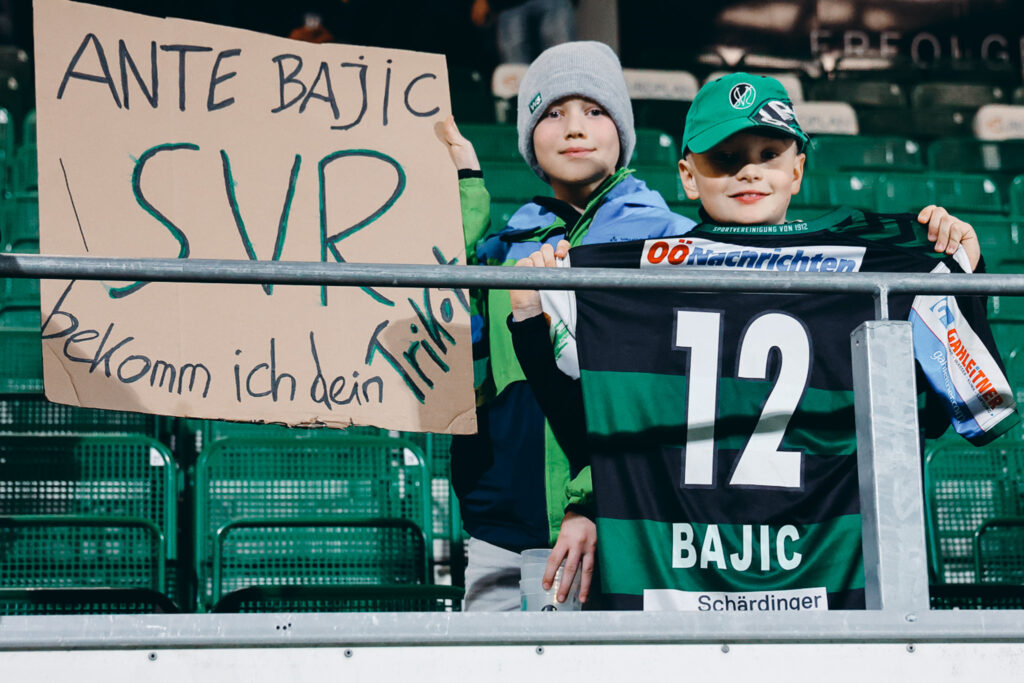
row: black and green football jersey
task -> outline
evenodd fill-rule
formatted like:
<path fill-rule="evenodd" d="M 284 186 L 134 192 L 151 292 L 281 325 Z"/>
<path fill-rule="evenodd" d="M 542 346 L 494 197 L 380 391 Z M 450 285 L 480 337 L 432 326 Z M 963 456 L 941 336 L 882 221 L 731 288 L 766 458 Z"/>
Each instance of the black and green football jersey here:
<path fill-rule="evenodd" d="M 577 292 L 569 315 L 553 315 L 561 349 L 574 336 L 582 388 L 595 495 L 603 589 L 615 609 L 784 610 L 864 608 L 864 588 L 850 344 L 851 331 L 874 316 L 872 297 L 858 294 L 757 294 L 632 291 Z M 577 247 L 570 252 L 572 267 L 736 269 L 799 272 L 962 272 L 965 256 L 937 254 L 913 215 L 881 215 L 843 209 L 813 221 L 771 226 L 699 226 L 681 237 Z M 923 405 L 940 406 L 938 417 L 976 444 L 986 443 L 1017 422 L 1015 403 L 985 318 L 985 297 L 891 295 L 890 316 L 913 322 L 915 347 Z M 936 420 L 931 411 L 923 416 L 923 425 Z"/>

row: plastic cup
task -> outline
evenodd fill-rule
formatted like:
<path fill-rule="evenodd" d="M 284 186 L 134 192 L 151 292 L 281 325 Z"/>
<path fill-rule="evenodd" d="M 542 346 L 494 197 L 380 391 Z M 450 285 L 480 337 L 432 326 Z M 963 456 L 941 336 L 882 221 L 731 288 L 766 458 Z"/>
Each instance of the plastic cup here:
<path fill-rule="evenodd" d="M 581 571 L 577 571 L 565 602 L 559 603 L 556 597 L 561 584 L 564 563 L 557 570 L 550 590 L 545 591 L 541 583 L 550 553 L 549 549 L 532 549 L 521 552 L 522 559 L 520 587 L 521 593 L 521 605 L 523 611 L 577 611 L 581 609 L 579 594 Z"/>

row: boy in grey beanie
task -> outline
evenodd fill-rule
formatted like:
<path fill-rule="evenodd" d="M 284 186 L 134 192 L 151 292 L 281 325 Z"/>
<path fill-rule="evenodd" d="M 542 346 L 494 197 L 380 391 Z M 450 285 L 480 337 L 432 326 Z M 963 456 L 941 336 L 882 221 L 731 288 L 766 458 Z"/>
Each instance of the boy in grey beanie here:
<path fill-rule="evenodd" d="M 444 136 L 459 173 L 468 264 L 511 265 L 540 248 L 566 238 L 573 245 L 684 234 L 694 223 L 670 212 L 663 198 L 626 170 L 636 142 L 631 105 L 618 57 L 606 44 L 581 40 L 549 48 L 531 64 L 521 83 L 518 104 L 519 149 L 528 165 L 552 188 L 553 197 L 535 197 L 520 208 L 497 234 L 489 229 L 489 198 L 472 144 L 460 135 L 452 118 L 445 123 Z M 506 321 L 512 311 L 508 292 L 502 289 L 473 293 L 473 337 L 480 432 L 474 436 L 452 438 L 452 480 L 469 540 L 469 560 L 466 572 L 465 610 L 520 610 L 520 552 L 528 548 L 553 546 L 544 580 L 549 587 L 559 565 L 565 561 L 559 597 L 563 602 L 574 575 L 581 570 L 580 600 L 586 604 L 595 567 L 596 527 L 589 517 L 591 491 L 589 469 L 567 459 L 565 451 L 547 424 L 517 360 Z"/>
<path fill-rule="evenodd" d="M 606 44 L 594 41 L 580 41 L 563 44 L 546 50 L 532 63 L 521 81 L 518 96 L 517 123 L 520 153 L 542 180 L 549 181 L 537 161 L 533 139 L 534 130 L 550 105 L 572 95 L 583 97 L 601 105 L 616 127 L 620 144 L 620 153 L 616 168 L 625 166 L 632 156 L 636 140 L 632 108 L 626 84 L 618 58 Z"/>

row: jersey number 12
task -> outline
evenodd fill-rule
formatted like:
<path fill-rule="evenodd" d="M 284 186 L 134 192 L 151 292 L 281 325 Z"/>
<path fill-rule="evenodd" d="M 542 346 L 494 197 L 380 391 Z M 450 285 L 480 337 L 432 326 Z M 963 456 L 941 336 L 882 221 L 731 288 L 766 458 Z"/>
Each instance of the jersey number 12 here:
<path fill-rule="evenodd" d="M 747 327 L 739 344 L 737 379 L 767 380 L 770 354 L 773 347 L 779 350 L 778 376 L 764 404 L 756 426 L 739 456 L 729 481 L 729 486 L 787 488 L 800 488 L 802 484 L 802 451 L 779 450 L 788 425 L 805 392 L 810 371 L 810 340 L 803 324 L 791 315 L 778 312 L 767 312 L 755 317 Z M 676 314 L 674 343 L 676 349 L 690 349 L 686 414 L 687 433 L 684 453 L 682 479 L 683 486 L 711 487 L 715 485 L 715 426 L 719 377 L 722 313 L 714 311 L 678 310 Z"/>

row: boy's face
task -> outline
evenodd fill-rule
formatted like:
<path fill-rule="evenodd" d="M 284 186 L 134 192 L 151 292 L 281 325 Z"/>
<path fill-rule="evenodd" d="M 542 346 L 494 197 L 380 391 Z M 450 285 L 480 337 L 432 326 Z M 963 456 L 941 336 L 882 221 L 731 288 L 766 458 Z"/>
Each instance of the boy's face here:
<path fill-rule="evenodd" d="M 614 173 L 620 154 L 620 143 L 617 129 L 612 119 L 598 103 L 585 98 L 571 95 L 550 105 L 534 129 L 533 136 L 534 151 L 539 165 L 547 176 L 556 197 L 575 204 L 586 199 L 607 177 Z"/>
<path fill-rule="evenodd" d="M 755 225 L 784 223 L 791 198 L 800 188 L 806 155 L 797 152 L 797 144 L 793 137 L 768 135 L 758 132 L 743 131 L 729 137 L 703 154 L 690 153 L 678 163 L 684 189 L 691 200 L 700 199 L 705 210 L 714 221 L 721 223 Z"/>

